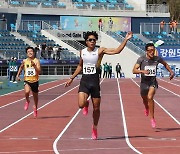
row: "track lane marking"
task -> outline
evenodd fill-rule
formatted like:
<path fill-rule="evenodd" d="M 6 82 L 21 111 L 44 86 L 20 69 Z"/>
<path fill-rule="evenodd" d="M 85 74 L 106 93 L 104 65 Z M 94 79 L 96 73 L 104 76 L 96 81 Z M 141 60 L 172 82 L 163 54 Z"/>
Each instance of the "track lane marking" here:
<path fill-rule="evenodd" d="M 160 105 L 158 106 L 165 111 L 179 126 L 180 124 L 180 122 L 169 112 L 159 103 L 154 99 L 155 103 L 156 101 L 156 104 Z M 135 82 L 137 81 L 135 81 L 131 78 L 132 81 L 139 87 L 141 87 Z M 161 87 L 162 87 L 162 86 L 161 85 Z"/>
<path fill-rule="evenodd" d="M 180 85 L 167 81 L 160 78 L 157 78 L 160 80 L 173 85 L 180 87 Z"/>
<path fill-rule="evenodd" d="M 119 94 L 119 98 L 121 109 L 122 116 L 124 129 L 125 139 L 128 146 L 134 151 L 139 154 L 143 154 L 135 148 L 130 142 L 129 140 L 127 128 L 125 115 L 124 110 L 123 104 L 122 97 L 121 93 L 119 80 L 117 79 L 118 90 Z"/>
<path fill-rule="evenodd" d="M 0 106 L 0 109 L 8 106 L 23 100 L 25 100 L 25 97 L 21 99 L 15 101 L 2 106 Z M 62 85 L 66 83 L 65 82 L 63 83 L 62 83 L 52 87 L 39 92 L 39 94 L 52 89 Z M 28 97 L 32 97 L 32 93 L 31 95 Z"/>
<path fill-rule="evenodd" d="M 55 154 L 59 154 L 59 150 L 57 148 L 57 144 L 60 139 L 65 132 L 67 130 L 74 120 L 78 115 L 81 110 L 82 109 L 78 109 L 78 110 L 69 122 L 61 132 L 55 140 L 53 144 L 53 149 L 55 153 Z M 100 83 L 101 84 L 104 80 L 103 78 Z"/>
<path fill-rule="evenodd" d="M 79 86 L 80 85 L 78 85 L 74 87 L 64 93 L 52 100 L 40 107 L 37 109 L 39 110 L 52 103 L 58 99 L 65 95 Z M 6 127 L 0 130 L 0 133 L 4 132 L 4 131 L 18 123 L 32 114 L 34 113 L 32 112 L 30 113 L 16 121 L 12 123 Z"/>

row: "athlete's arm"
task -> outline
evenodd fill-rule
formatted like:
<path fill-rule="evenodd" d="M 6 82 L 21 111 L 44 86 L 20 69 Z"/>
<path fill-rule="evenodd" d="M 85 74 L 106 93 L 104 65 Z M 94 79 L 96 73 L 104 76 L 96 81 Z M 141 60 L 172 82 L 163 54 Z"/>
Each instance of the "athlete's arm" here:
<path fill-rule="evenodd" d="M 38 59 L 36 65 L 32 60 L 31 62 L 31 66 L 34 67 L 37 73 L 40 74 L 41 71 L 40 62 Z"/>
<path fill-rule="evenodd" d="M 70 79 L 74 79 L 81 71 L 83 66 L 83 61 L 81 57 L 80 56 L 80 60 L 78 65 L 75 71 L 71 77 L 70 78 Z"/>
<path fill-rule="evenodd" d="M 140 64 L 138 64 L 136 63 L 133 68 L 132 72 L 134 73 L 132 74 L 149 74 L 149 71 L 145 70 L 140 70 L 139 67 L 140 69 Z"/>
<path fill-rule="evenodd" d="M 113 49 L 115 48 L 102 48 L 102 52 L 105 54 L 113 55 L 114 54 L 118 54 L 123 50 L 126 45 L 128 40 L 131 38 L 132 38 L 133 34 L 132 32 L 128 32 L 125 37 L 124 41 L 118 46 L 120 47 Z"/>
<path fill-rule="evenodd" d="M 170 80 L 173 79 L 173 78 L 175 74 L 174 73 L 167 63 L 168 62 L 165 62 L 164 60 L 161 62 L 164 66 L 170 73 Z"/>
<path fill-rule="evenodd" d="M 80 60 L 78 65 L 75 71 L 68 81 L 65 83 L 65 87 L 66 87 L 70 86 L 74 78 L 81 72 L 83 65 L 83 61 L 81 57 L 80 56 Z"/>
<path fill-rule="evenodd" d="M 20 81 L 20 77 L 19 77 L 21 73 L 24 68 L 24 59 L 20 66 L 17 74 L 16 77 L 17 80 Z"/>
<path fill-rule="evenodd" d="M 156 48 L 155 51 L 154 56 L 158 56 L 158 52 Z"/>

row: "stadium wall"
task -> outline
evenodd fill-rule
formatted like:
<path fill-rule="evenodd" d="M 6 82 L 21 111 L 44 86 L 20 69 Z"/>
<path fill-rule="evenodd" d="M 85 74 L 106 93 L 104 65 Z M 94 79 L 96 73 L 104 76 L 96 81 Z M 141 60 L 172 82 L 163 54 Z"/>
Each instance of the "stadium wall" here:
<path fill-rule="evenodd" d="M 163 19 L 167 24 L 169 21 L 169 17 L 131 17 L 131 27 L 133 32 L 136 33 L 140 33 L 140 23 L 160 23 Z M 35 15 L 23 14 L 21 20 L 30 20 L 47 21 L 60 21 L 60 16 L 58 15 Z M 17 14 L 5 14 L 5 15 L 7 19 L 8 30 L 10 30 L 10 25 L 11 23 L 15 24 L 16 22 Z M 108 17 L 107 15 L 106 17 Z"/>

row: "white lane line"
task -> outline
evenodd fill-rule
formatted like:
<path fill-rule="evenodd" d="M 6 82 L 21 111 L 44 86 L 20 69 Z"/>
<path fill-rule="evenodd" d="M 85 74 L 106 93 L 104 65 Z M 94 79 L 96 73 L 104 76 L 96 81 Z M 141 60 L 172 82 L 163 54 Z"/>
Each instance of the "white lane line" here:
<path fill-rule="evenodd" d="M 180 81 L 179 79 L 173 78 L 173 80 Z"/>
<path fill-rule="evenodd" d="M 156 103 L 157 104 L 158 104 L 160 108 L 164 110 L 175 122 L 180 125 L 180 122 L 170 113 L 160 104 L 154 99 L 154 100 Z M 135 81 L 131 78 L 132 81 L 139 87 L 140 87 Z"/>
<path fill-rule="evenodd" d="M 8 106 L 23 100 L 25 100 L 25 98 L 21 98 L 23 99 L 20 99 L 10 103 L 3 106 L 0 106 L 0 109 Z M 66 84 L 64 83 L 66 82 L 62 83 L 53 87 L 47 89 L 39 92 L 39 94 L 49 90 L 55 88 L 64 84 Z M 32 95 L 28 96 L 31 97 L 32 97 Z"/>
<path fill-rule="evenodd" d="M 180 85 L 167 81 L 160 78 L 157 78 L 160 80 L 173 85 L 180 87 Z"/>
<path fill-rule="evenodd" d="M 160 87 L 165 90 L 179 97 L 180 97 L 180 95 L 173 92 L 172 91 L 165 88 L 159 85 L 159 87 Z"/>
<path fill-rule="evenodd" d="M 19 89 L 21 90 L 17 90 L 13 92 L 11 92 L 6 94 L 0 95 L 0 97 L 3 96 L 4 96 L 15 93 L 21 91 L 25 90 L 23 89 Z M 40 86 L 43 85 L 53 82 L 59 81 L 57 80 L 53 81 L 47 82 L 46 83 L 40 84 Z M 17 82 L 17 84 L 18 84 L 18 83 Z"/>
<path fill-rule="evenodd" d="M 127 128 L 125 115 L 124 110 L 122 98 L 121 93 L 120 86 L 120 84 L 117 78 L 118 89 L 120 102 L 122 116 L 124 129 L 125 139 L 128 146 L 134 151 L 139 154 L 143 154 L 134 147 L 132 145 L 129 140 L 128 135 L 128 133 Z"/>
<path fill-rule="evenodd" d="M 74 89 L 80 85 L 78 85 L 74 87 L 61 95 L 57 97 L 49 102 L 45 104 L 39 108 L 37 109 L 39 110 L 50 104 L 60 98 L 68 93 Z M 13 126 L 24 119 L 34 113 L 32 112 L 30 113 L 16 121 L 4 128 L 0 130 L 0 133 L 4 132 L 4 131 Z"/>
<path fill-rule="evenodd" d="M 72 123 L 77 116 L 81 110 L 82 109 L 79 109 L 69 122 L 58 136 L 55 140 L 53 144 L 53 149 L 55 153 L 55 154 L 59 154 L 59 152 L 57 148 L 57 144 L 60 139 L 65 132 Z M 100 83 L 101 84 L 104 80 L 103 78 Z"/>

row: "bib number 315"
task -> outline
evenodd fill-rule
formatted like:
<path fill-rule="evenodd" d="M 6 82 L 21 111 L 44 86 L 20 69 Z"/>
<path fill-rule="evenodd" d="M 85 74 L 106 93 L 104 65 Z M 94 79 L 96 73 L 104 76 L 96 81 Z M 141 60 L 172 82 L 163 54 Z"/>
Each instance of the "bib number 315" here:
<path fill-rule="evenodd" d="M 148 70 L 149 72 L 149 74 L 144 75 L 147 76 L 156 76 L 156 66 L 145 66 L 145 70 Z"/>

